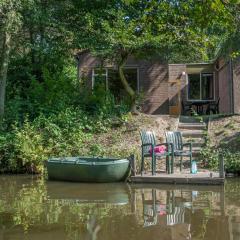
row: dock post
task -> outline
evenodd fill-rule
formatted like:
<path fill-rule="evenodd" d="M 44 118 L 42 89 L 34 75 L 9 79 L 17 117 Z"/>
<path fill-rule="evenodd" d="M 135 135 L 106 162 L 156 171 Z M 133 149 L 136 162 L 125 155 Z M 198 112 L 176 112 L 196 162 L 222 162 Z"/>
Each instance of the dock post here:
<path fill-rule="evenodd" d="M 130 162 L 131 172 L 131 176 L 135 176 L 136 174 L 136 166 L 135 157 L 133 153 L 132 156 L 131 154 L 129 158 Z"/>
<path fill-rule="evenodd" d="M 224 216 L 225 216 L 225 188 L 223 184 L 221 191 L 220 189 L 220 205 L 221 215 Z"/>
<path fill-rule="evenodd" d="M 224 163 L 224 158 L 222 154 L 220 154 L 219 159 L 219 174 L 220 178 L 225 178 Z"/>

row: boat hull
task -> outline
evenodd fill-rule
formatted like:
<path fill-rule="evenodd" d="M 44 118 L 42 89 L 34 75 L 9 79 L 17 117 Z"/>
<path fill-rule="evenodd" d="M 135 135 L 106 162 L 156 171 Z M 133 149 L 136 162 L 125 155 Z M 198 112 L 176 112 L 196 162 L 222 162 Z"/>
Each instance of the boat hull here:
<path fill-rule="evenodd" d="M 48 178 L 51 180 L 58 180 L 78 182 L 93 182 L 97 183 L 106 182 L 117 182 L 124 181 L 127 177 L 129 173 L 130 167 L 129 160 L 125 159 L 117 159 L 97 158 L 75 157 L 70 157 L 66 158 L 52 158 L 47 161 Z"/>

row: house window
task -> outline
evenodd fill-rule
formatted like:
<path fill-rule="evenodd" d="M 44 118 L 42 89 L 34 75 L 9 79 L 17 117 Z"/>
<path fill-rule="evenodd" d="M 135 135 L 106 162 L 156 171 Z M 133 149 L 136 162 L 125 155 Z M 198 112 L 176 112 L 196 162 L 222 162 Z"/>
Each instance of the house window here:
<path fill-rule="evenodd" d="M 214 78 L 212 73 L 204 73 L 203 75 L 202 73 L 201 80 L 201 96 L 203 100 L 213 100 L 214 98 Z"/>
<path fill-rule="evenodd" d="M 107 88 L 107 69 L 101 68 L 97 68 L 92 70 L 92 88 L 101 87 Z"/>
<path fill-rule="evenodd" d="M 92 72 L 92 86 L 93 88 L 97 86 L 98 85 L 102 85 L 106 86 L 106 89 L 108 89 L 117 97 L 124 95 L 125 93 L 124 87 L 120 79 L 119 74 L 117 70 L 112 68 L 107 68 L 109 69 L 94 69 Z M 138 91 L 139 85 L 138 72 L 138 68 L 124 68 L 124 72 L 126 79 L 130 85 L 133 89 L 133 90 Z"/>
<path fill-rule="evenodd" d="M 200 74 L 188 74 L 188 99 L 191 100 L 214 100 L 214 77 L 213 73 L 202 73 Z"/>
<path fill-rule="evenodd" d="M 200 75 L 198 74 L 189 74 L 188 77 L 188 99 L 194 100 L 198 100 L 201 99 L 200 94 Z"/>

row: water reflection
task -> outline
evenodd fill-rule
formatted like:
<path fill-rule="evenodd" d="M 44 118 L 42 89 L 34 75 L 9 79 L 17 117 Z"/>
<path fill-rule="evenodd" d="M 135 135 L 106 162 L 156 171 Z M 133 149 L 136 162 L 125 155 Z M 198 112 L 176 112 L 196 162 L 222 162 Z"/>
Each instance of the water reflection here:
<path fill-rule="evenodd" d="M 54 199 L 74 201 L 80 203 L 106 203 L 119 205 L 123 205 L 128 204 L 129 200 L 129 194 L 130 194 L 129 190 L 130 186 L 127 184 L 118 183 L 102 184 L 94 184 L 74 183 L 66 182 L 66 183 L 50 181 L 46 183 L 48 195 L 50 199 Z"/>
<path fill-rule="evenodd" d="M 209 233 L 212 229 L 211 224 L 212 221 L 218 223 L 218 219 L 221 219 L 221 223 L 225 224 L 224 219 L 224 189 L 220 188 L 213 188 L 202 191 L 202 189 L 194 187 L 192 190 L 183 188 L 179 189 L 164 190 L 160 189 L 147 189 L 141 190 L 142 194 L 143 212 L 143 227 L 148 227 L 157 226 L 161 227 L 164 231 L 168 239 L 229 239 L 225 237 L 223 238 L 214 235 L 210 237 Z M 224 228 L 225 233 L 226 228 Z"/>
<path fill-rule="evenodd" d="M 225 187 L 184 186 L 162 185 L 140 185 L 118 184 L 88 184 L 53 182 L 47 182 L 43 179 L 39 179 L 26 176 L 0 176 L 0 240 L 29 239 L 34 240 L 43 239 L 47 240 L 56 238 L 60 240 L 65 239 L 71 240 L 84 239 L 98 240 L 123 239 L 148 239 L 169 240 L 174 239 L 179 240 L 183 239 L 226 240 L 235 240 L 240 239 L 239 229 L 240 225 L 240 181 L 229 181 Z"/>

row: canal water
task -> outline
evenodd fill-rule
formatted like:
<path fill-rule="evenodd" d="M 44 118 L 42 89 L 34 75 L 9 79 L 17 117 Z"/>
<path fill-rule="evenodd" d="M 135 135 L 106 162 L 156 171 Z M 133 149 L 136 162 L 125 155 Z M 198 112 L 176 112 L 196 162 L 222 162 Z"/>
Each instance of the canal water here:
<path fill-rule="evenodd" d="M 155 239 L 160 240 L 202 239 L 207 240 L 240 240 L 240 179 L 229 179 L 224 186 L 185 186 L 163 185 L 133 185 L 124 183 L 110 184 L 88 184 L 57 182 L 50 182 L 40 178 L 29 176 L 0 176 L 0 240 L 63 240 L 126 240 L 130 239 L 143 240 Z"/>

